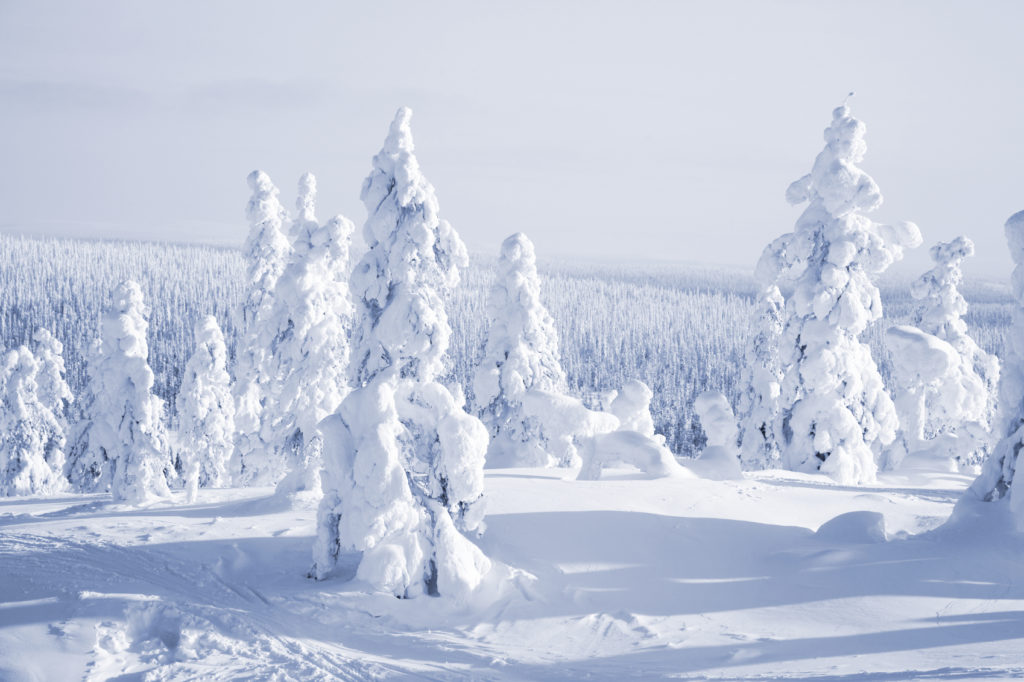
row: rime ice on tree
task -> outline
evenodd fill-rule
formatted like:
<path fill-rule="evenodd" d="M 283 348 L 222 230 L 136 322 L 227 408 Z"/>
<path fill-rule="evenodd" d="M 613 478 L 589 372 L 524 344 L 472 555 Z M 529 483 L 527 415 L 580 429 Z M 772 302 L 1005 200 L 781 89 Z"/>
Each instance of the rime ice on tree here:
<path fill-rule="evenodd" d="M 981 474 L 973 483 L 969 491 L 983 500 L 995 500 L 1009 496 L 1009 505 L 1019 528 L 1024 528 L 1024 495 L 1016 495 L 1015 474 L 1020 452 L 1024 446 L 1024 210 L 1010 217 L 1004 226 L 1010 254 L 1015 264 L 1011 282 L 1015 300 L 1011 328 L 1006 337 L 1007 352 L 1004 358 L 999 385 L 999 433 L 1002 437 L 985 463 Z"/>
<path fill-rule="evenodd" d="M 758 269 L 762 279 L 767 273 L 786 294 L 785 324 L 779 350 L 784 370 L 780 401 L 782 464 L 791 469 L 809 471 L 820 470 L 841 482 L 852 483 L 874 480 L 877 459 L 896 436 L 897 415 L 867 346 L 858 339 L 868 324 L 882 315 L 879 291 L 871 279 L 901 257 L 904 248 L 917 246 L 921 239 L 916 225 L 878 225 L 862 214 L 875 210 L 883 201 L 876 183 L 856 166 L 865 155 L 864 126 L 845 105 L 836 109 L 825 135 L 826 146 L 816 159 L 811 173 L 793 183 L 786 192 L 790 204 L 808 203 L 794 230 L 768 245 Z"/>
<path fill-rule="evenodd" d="M 148 364 L 147 323 L 148 310 L 139 285 L 133 281 L 125 281 L 115 289 L 112 303 L 101 319 L 100 339 L 88 364 L 90 402 L 87 406 L 69 460 L 69 478 L 76 488 L 83 491 L 101 490 L 108 487 L 116 501 L 139 503 L 170 495 L 164 473 L 169 467 L 162 401 L 152 394 L 154 375 Z"/>
<path fill-rule="evenodd" d="M 552 318 L 540 300 L 540 287 L 533 244 L 525 234 L 515 233 L 502 243 L 496 280 L 491 289 L 488 302 L 489 328 L 482 358 L 477 367 L 474 382 L 475 403 L 480 417 L 489 430 L 492 438 L 487 461 L 495 466 L 545 466 L 551 463 L 550 449 L 546 447 L 539 418 L 524 407 L 523 395 L 533 389 L 562 394 L 567 388 L 565 374 L 559 362 L 557 333 Z"/>
<path fill-rule="evenodd" d="M 354 389 L 343 401 L 337 413 L 320 424 L 324 435 L 323 497 L 318 514 L 318 534 L 314 548 L 316 576 L 325 577 L 335 568 L 340 551 L 362 551 L 357 577 L 379 590 L 407 597 L 429 592 L 460 599 L 478 586 L 492 564 L 462 533 L 483 530 L 483 467 L 488 433 L 480 421 L 463 412 L 463 399 L 438 382 L 451 334 L 442 296 L 459 281 L 459 270 L 469 263 L 464 246 L 450 224 L 440 219 L 434 190 L 421 173 L 413 151 L 409 108 L 399 109 L 381 153 L 377 154 L 361 195 L 369 214 L 363 233 L 369 249 L 351 275 L 351 289 L 358 311 L 351 367 Z"/>
<path fill-rule="evenodd" d="M 186 366 L 176 403 L 179 419 L 177 436 L 178 446 L 184 461 L 186 489 L 190 500 L 194 498 L 197 487 L 226 487 L 230 482 L 228 466 L 233 447 L 234 425 L 234 402 L 230 392 L 230 379 L 226 369 L 227 350 L 221 330 L 214 316 L 207 316 L 197 324 L 194 332 L 195 349 Z"/>
<path fill-rule="evenodd" d="M 283 493 L 320 490 L 321 444 L 317 423 L 336 410 L 348 390 L 347 370 L 352 312 L 348 282 L 350 272 L 349 247 L 354 225 L 342 216 L 337 216 L 321 227 L 315 218 L 315 178 L 307 172 L 300 180 L 297 206 L 300 216 L 295 222 L 292 259 L 277 281 L 272 310 L 266 325 L 272 331 L 269 354 L 263 374 L 269 378 L 263 423 L 272 451 L 285 462 L 288 473 L 277 489 Z"/>
<path fill-rule="evenodd" d="M 40 401 L 37 382 L 40 365 L 28 349 L 23 346 L 5 354 L 0 365 L 0 495 L 52 494 L 67 487 L 62 475 L 63 454 L 53 443 L 63 444 L 63 427 L 50 409 Z"/>
<path fill-rule="evenodd" d="M 272 444 L 268 442 L 268 435 L 262 432 L 266 387 L 270 380 L 264 373 L 269 351 L 267 320 L 273 307 L 273 291 L 290 255 L 291 248 L 283 230 L 288 215 L 278 200 L 278 190 L 263 171 L 253 171 L 247 178 L 253 193 L 245 211 L 251 227 L 244 248 L 247 265 L 247 284 L 246 293 L 238 312 L 236 326 L 239 332 L 233 391 L 236 406 L 235 419 L 236 432 L 233 467 L 242 484 L 264 484 L 276 482 L 283 474 L 282 467 L 275 460 Z"/>
<path fill-rule="evenodd" d="M 756 333 L 747 348 L 746 356 L 739 383 L 741 390 L 738 402 L 739 422 L 742 426 L 740 446 L 740 458 L 744 468 L 753 470 L 769 468 L 776 465 L 779 459 L 779 438 L 776 434 L 782 373 L 779 357 L 779 340 L 783 327 L 782 322 L 784 303 L 781 293 L 776 285 L 771 284 L 762 288 L 758 295 L 757 306 L 760 311 Z"/>

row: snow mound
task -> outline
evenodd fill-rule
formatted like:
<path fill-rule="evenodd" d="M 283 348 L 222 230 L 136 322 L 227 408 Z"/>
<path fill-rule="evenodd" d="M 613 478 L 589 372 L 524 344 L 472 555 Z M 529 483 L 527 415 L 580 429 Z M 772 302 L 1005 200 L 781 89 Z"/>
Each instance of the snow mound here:
<path fill-rule="evenodd" d="M 861 544 L 880 543 L 886 541 L 885 518 L 881 513 L 873 511 L 854 511 L 841 514 L 822 524 L 816 532 L 815 536 L 819 539 L 838 544 Z"/>
<path fill-rule="evenodd" d="M 603 469 L 619 464 L 626 464 L 638 468 L 650 478 L 685 477 L 687 472 L 676 460 L 674 456 L 664 444 L 638 431 L 621 430 L 603 434 L 598 434 L 584 439 L 580 451 L 582 465 L 576 480 L 599 480 Z"/>

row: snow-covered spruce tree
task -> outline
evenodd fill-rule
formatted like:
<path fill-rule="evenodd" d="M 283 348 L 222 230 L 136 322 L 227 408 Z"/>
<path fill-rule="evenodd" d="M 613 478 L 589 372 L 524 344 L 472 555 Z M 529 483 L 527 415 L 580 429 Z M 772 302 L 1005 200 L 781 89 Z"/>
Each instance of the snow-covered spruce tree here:
<path fill-rule="evenodd" d="M 967 430 L 979 434 L 990 433 L 994 424 L 999 375 L 999 361 L 995 356 L 982 350 L 968 332 L 966 323 L 962 318 L 969 306 L 959 290 L 962 280 L 961 264 L 965 258 L 974 255 L 974 244 L 968 237 L 960 236 L 948 242 L 935 244 L 929 252 L 936 265 L 911 285 L 912 296 L 920 302 L 916 317 L 917 326 L 923 331 L 949 343 L 960 354 L 956 395 L 952 396 L 948 390 L 930 392 L 926 397 L 927 420 L 925 424 L 925 435 L 930 438 L 947 433 L 968 437 Z M 983 436 L 973 447 L 958 456 L 961 465 L 979 464 L 985 456 L 988 444 Z"/>
<path fill-rule="evenodd" d="M 374 157 L 372 170 L 360 194 L 369 214 L 363 233 L 369 249 L 351 274 L 351 289 L 358 309 L 351 367 L 354 390 L 344 399 L 337 413 L 321 423 L 324 440 L 323 496 L 318 515 L 318 534 L 314 547 L 315 575 L 323 579 L 334 569 L 341 551 L 362 551 L 357 577 L 375 588 L 406 598 L 429 592 L 460 600 L 479 585 L 492 564 L 461 532 L 483 531 L 483 467 L 487 446 L 487 428 L 463 410 L 463 399 L 436 380 L 442 372 L 451 332 L 442 296 L 458 283 L 460 270 L 469 263 L 464 245 L 452 227 L 438 216 L 438 202 L 415 157 L 408 108 L 399 109 L 381 152 Z"/>
<path fill-rule="evenodd" d="M 102 315 L 99 342 L 88 364 L 90 402 L 85 409 L 68 461 L 68 477 L 77 490 L 90 492 L 109 488 L 115 500 L 138 504 L 169 495 L 167 480 L 171 467 L 167 447 L 167 435 L 163 420 L 163 402 L 152 393 L 154 375 L 148 363 L 148 311 L 139 284 L 129 280 L 122 283 L 114 290 L 112 304 Z"/>
<path fill-rule="evenodd" d="M 294 237 L 291 261 L 277 281 L 272 312 L 268 317 L 268 328 L 274 330 L 264 375 L 270 378 L 264 415 L 264 431 L 276 456 L 282 460 L 288 473 L 278 486 L 278 491 L 285 494 L 303 491 L 320 492 L 321 442 L 317 424 L 328 415 L 334 413 L 349 389 L 346 373 L 349 360 L 349 337 L 352 325 L 352 305 L 349 294 L 350 245 L 354 224 L 342 216 L 336 216 L 322 227 L 316 222 L 314 198 L 315 180 L 308 172 L 301 178 L 298 205 L 300 215 Z"/>
<path fill-rule="evenodd" d="M 820 470 L 842 483 L 872 481 L 885 448 L 895 439 L 897 416 L 868 348 L 858 337 L 869 323 L 880 318 L 882 311 L 878 289 L 871 279 L 902 256 L 904 248 L 920 245 L 920 230 L 911 223 L 881 225 L 863 215 L 878 207 L 883 199 L 875 182 L 856 165 L 865 155 L 864 126 L 845 105 L 837 108 L 824 135 L 826 144 L 809 173 L 788 187 L 787 198 L 791 204 L 808 204 L 792 232 L 770 244 L 757 268 L 763 284 L 777 283 L 786 297 L 785 322 L 780 344 L 783 378 L 780 394 L 780 422 L 777 430 L 784 467 L 806 471 Z"/>
<path fill-rule="evenodd" d="M 981 475 L 973 482 L 969 490 L 975 497 L 988 501 L 1009 497 L 1009 507 L 1019 529 L 1024 529 L 1024 494 L 1018 494 L 1015 476 L 1019 455 L 1024 446 L 1024 210 L 1010 217 L 1004 226 L 1010 254 L 1015 264 L 1011 281 L 1015 302 L 1010 330 L 1006 337 L 1007 348 L 1003 361 L 999 386 L 999 433 L 1001 438 L 984 464 Z"/>
<path fill-rule="evenodd" d="M 779 358 L 779 341 L 782 332 L 784 303 L 781 293 L 774 283 L 762 288 L 758 294 L 757 307 L 760 312 L 756 332 L 747 349 L 745 361 L 739 381 L 738 416 L 741 427 L 740 439 L 740 458 L 743 468 L 750 470 L 759 470 L 777 466 L 780 457 L 779 438 L 775 433 L 779 412 L 780 387 L 782 380 L 782 371 Z"/>
<path fill-rule="evenodd" d="M 237 315 L 238 342 L 234 372 L 233 394 L 235 401 L 235 449 L 233 455 L 232 468 L 240 483 L 247 485 L 275 483 L 283 473 L 281 462 L 275 462 L 273 449 L 262 429 L 266 386 L 271 379 L 264 374 L 269 350 L 267 320 L 273 308 L 273 292 L 290 256 L 291 247 L 283 231 L 288 216 L 278 199 L 278 190 L 263 171 L 253 171 L 248 177 L 248 183 L 253 192 L 246 209 L 250 230 L 244 249 L 247 266 L 247 289 Z"/>
<path fill-rule="evenodd" d="M 49 408 L 40 401 L 37 380 L 39 364 L 27 348 L 23 346 L 4 355 L 0 368 L 0 462 L 0 495 L 52 494 L 67 487 L 60 468 L 63 463 L 63 452 L 51 450 L 54 441 L 63 440 L 62 426 Z"/>
<path fill-rule="evenodd" d="M 59 425 L 59 429 L 53 433 L 46 447 L 46 458 L 51 467 L 61 472 L 65 463 L 65 452 L 69 430 L 69 409 L 75 398 L 65 378 L 65 364 L 63 356 L 63 345 L 47 329 L 39 328 L 33 336 L 35 356 L 39 366 L 36 378 L 37 392 L 40 403 L 51 412 Z"/>
<path fill-rule="evenodd" d="M 188 499 L 193 502 L 198 487 L 225 487 L 231 482 L 228 467 L 233 447 L 235 406 L 230 389 L 230 378 L 226 369 L 227 349 L 221 329 L 213 316 L 207 316 L 197 324 L 194 332 L 195 349 L 187 364 L 176 400 L 178 416 L 177 445 L 183 464 Z"/>
<path fill-rule="evenodd" d="M 476 369 L 473 386 L 477 412 L 492 437 L 487 459 L 491 466 L 545 466 L 552 463 L 550 451 L 545 445 L 538 417 L 525 410 L 523 395 L 532 389 L 564 394 L 567 389 L 566 376 L 559 361 L 557 333 L 552 318 L 540 300 L 540 286 L 533 244 L 524 233 L 515 233 L 502 243 L 496 279 L 489 294 L 488 311 L 490 322 L 482 357 Z"/>

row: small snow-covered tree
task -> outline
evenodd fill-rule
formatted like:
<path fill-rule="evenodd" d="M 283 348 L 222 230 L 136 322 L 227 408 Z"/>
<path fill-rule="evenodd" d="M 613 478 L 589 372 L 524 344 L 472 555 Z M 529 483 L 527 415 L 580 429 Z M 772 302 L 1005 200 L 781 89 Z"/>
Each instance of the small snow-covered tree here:
<path fill-rule="evenodd" d="M 567 389 L 566 377 L 558 358 L 558 339 L 553 320 L 540 299 L 540 286 L 533 243 L 524 233 L 515 233 L 502 243 L 496 280 L 491 289 L 488 302 L 489 327 L 483 353 L 474 377 L 474 390 L 477 412 L 492 437 L 487 462 L 499 466 L 546 466 L 551 462 L 550 452 L 546 447 L 538 418 L 523 407 L 523 395 L 532 389 L 564 394 Z"/>
<path fill-rule="evenodd" d="M 757 306 L 759 313 L 758 323 L 755 334 L 747 347 L 746 355 L 739 382 L 738 416 L 741 430 L 740 437 L 740 459 L 744 468 L 754 470 L 770 468 L 778 464 L 780 456 L 779 438 L 776 434 L 782 373 L 779 357 L 779 341 L 783 327 L 784 301 L 778 287 L 773 283 L 762 288 L 758 295 Z"/>
<path fill-rule="evenodd" d="M 167 480 L 170 469 L 162 401 L 152 393 L 154 375 L 148 363 L 147 322 L 148 311 L 139 284 L 129 280 L 121 283 L 114 291 L 112 303 L 102 316 L 99 341 L 88 364 L 90 402 L 86 406 L 67 464 L 69 479 L 78 490 L 88 492 L 109 488 L 115 500 L 138 504 L 169 495 Z"/>
<path fill-rule="evenodd" d="M 207 316 L 198 323 L 194 331 L 195 349 L 187 364 L 176 400 L 179 423 L 177 433 L 177 444 L 183 460 L 185 482 L 189 500 L 194 500 L 197 487 L 225 487 L 231 482 L 228 467 L 233 447 L 234 425 L 234 403 L 230 390 L 230 378 L 226 369 L 227 349 L 221 329 L 213 316 Z"/>
<path fill-rule="evenodd" d="M 47 329 L 39 328 L 33 336 L 35 356 L 39 366 L 36 378 L 37 392 L 40 403 L 53 414 L 59 427 L 53 434 L 46 446 L 46 458 L 50 465 L 59 471 L 63 469 L 69 428 L 69 409 L 75 398 L 65 378 L 65 364 L 63 356 L 63 345 Z"/>
<path fill-rule="evenodd" d="M 465 247 L 453 228 L 438 216 L 438 202 L 414 155 L 409 109 L 401 108 L 360 194 L 369 214 L 363 233 L 369 249 L 352 273 L 351 288 L 358 310 L 351 368 L 354 390 L 343 400 L 337 413 L 324 421 L 324 481 L 314 553 L 316 577 L 325 577 L 335 568 L 340 551 L 362 551 L 357 577 L 376 588 L 405 598 L 431 592 L 458 599 L 475 589 L 490 569 L 490 561 L 461 532 L 483 531 L 483 465 L 487 447 L 487 428 L 463 410 L 463 397 L 438 383 L 451 334 L 442 296 L 458 283 L 460 270 L 468 264 Z"/>
<path fill-rule="evenodd" d="M 246 292 L 237 314 L 236 327 L 239 333 L 234 372 L 233 393 L 236 405 L 235 422 L 236 431 L 233 470 L 243 485 L 275 483 L 283 472 L 274 457 L 273 447 L 263 429 L 263 411 L 266 399 L 265 392 L 270 379 L 264 372 L 269 351 L 267 320 L 274 306 L 273 292 L 290 256 L 291 248 L 284 231 L 287 215 L 278 198 L 278 191 L 267 174 L 261 171 L 253 171 L 248 177 L 248 183 L 253 192 L 246 209 L 250 230 L 244 249 L 247 266 Z"/>
<path fill-rule="evenodd" d="M 62 427 L 51 410 L 40 401 L 37 381 L 39 364 L 27 348 L 23 346 L 4 355 L 0 369 L 0 464 L 0 495 L 50 494 L 64 489 L 66 483 L 62 476 L 63 452 L 51 449 L 54 442 L 63 439 Z"/>
<path fill-rule="evenodd" d="M 321 227 L 315 219 L 315 181 L 311 173 L 302 175 L 297 205 L 300 217 L 296 222 L 291 261 L 277 281 L 272 310 L 266 324 L 273 332 L 263 374 L 270 378 L 263 422 L 269 443 L 289 474 L 279 484 L 278 490 L 283 493 L 320 490 L 321 442 L 317 425 L 323 418 L 334 412 L 349 389 L 346 373 L 349 359 L 349 339 L 353 314 L 348 282 L 350 271 L 349 253 L 353 224 L 343 216 L 337 216 Z"/>
<path fill-rule="evenodd" d="M 978 498 L 988 501 L 1009 498 L 1009 506 L 1019 528 L 1024 529 L 1024 497 L 1017 488 L 1015 474 L 1020 453 L 1024 446 L 1024 210 L 1010 217 L 1005 224 L 1005 232 L 1011 257 L 1015 264 L 1011 282 L 1015 300 L 1011 327 L 1006 337 L 1007 350 L 1004 356 L 999 385 L 999 417 L 998 432 L 1001 438 L 984 464 L 982 472 L 970 487 L 970 492 Z"/>
<path fill-rule="evenodd" d="M 709 390 L 701 393 L 694 402 L 694 410 L 699 418 L 706 437 L 706 444 L 698 458 L 690 463 L 689 467 L 702 476 L 711 479 L 726 480 L 743 478 L 740 464 L 739 433 L 735 416 L 726 396 L 718 391 Z"/>
<path fill-rule="evenodd" d="M 922 237 L 914 224 L 881 225 L 863 215 L 879 207 L 883 197 L 873 179 L 856 166 L 865 155 L 864 126 L 844 104 L 833 111 L 833 118 L 824 135 L 826 143 L 809 174 L 794 182 L 786 192 L 790 204 L 808 203 L 793 232 L 779 238 L 766 249 L 758 268 L 763 283 L 774 280 L 786 296 L 785 320 L 779 355 L 784 369 L 780 395 L 779 431 L 782 462 L 787 468 L 806 471 L 820 470 L 843 483 L 873 481 L 883 450 L 896 438 L 897 416 L 868 347 L 858 337 L 882 312 L 879 292 L 872 279 L 901 257 L 905 248 L 918 246 Z"/>
<path fill-rule="evenodd" d="M 983 434 L 991 431 L 995 416 L 999 374 L 999 362 L 997 358 L 981 349 L 968 332 L 966 323 L 962 318 L 969 306 L 959 290 L 962 279 L 961 265 L 964 259 L 974 254 L 974 244 L 968 237 L 960 236 L 948 242 L 935 244 L 929 252 L 936 265 L 911 285 L 912 296 L 920 302 L 916 317 L 917 326 L 923 331 L 949 343 L 960 356 L 953 395 L 948 388 L 929 391 L 925 397 L 926 411 L 925 436 L 931 440 L 940 434 L 967 436 L 967 431 Z M 986 453 L 988 443 L 984 437 L 974 447 L 956 455 L 962 466 L 980 463 Z"/>

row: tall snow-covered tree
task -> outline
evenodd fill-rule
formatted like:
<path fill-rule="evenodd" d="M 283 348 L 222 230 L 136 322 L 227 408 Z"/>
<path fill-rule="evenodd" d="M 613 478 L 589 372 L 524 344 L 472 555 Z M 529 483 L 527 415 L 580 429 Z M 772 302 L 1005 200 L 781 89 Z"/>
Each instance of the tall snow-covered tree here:
<path fill-rule="evenodd" d="M 533 389 L 565 394 L 567 387 L 566 377 L 559 360 L 558 339 L 553 320 L 540 299 L 540 285 L 533 244 L 524 233 L 515 233 L 502 243 L 496 280 L 491 289 L 488 301 L 489 327 L 482 357 L 477 367 L 473 385 L 477 412 L 492 437 L 487 461 L 494 466 L 545 466 L 551 463 L 550 452 L 545 448 L 540 420 L 526 409 L 523 403 L 523 394 Z"/>
<path fill-rule="evenodd" d="M 154 375 L 148 363 L 148 310 L 138 283 L 130 280 L 121 283 L 114 291 L 112 303 L 102 316 L 99 341 L 88 364 L 90 402 L 86 407 L 68 461 L 68 478 L 78 490 L 87 492 L 109 489 L 115 500 L 137 504 L 169 496 L 167 477 L 171 472 L 166 429 L 163 420 L 163 402 L 153 394 Z"/>
<path fill-rule="evenodd" d="M 865 126 L 843 105 L 834 110 L 831 123 L 824 133 L 826 146 L 816 159 L 811 172 L 793 183 L 786 192 L 790 204 L 808 204 L 792 231 L 767 247 L 758 268 L 760 274 L 769 273 L 786 296 L 785 320 L 779 355 L 784 369 L 780 395 L 781 456 L 786 468 L 807 471 L 821 470 L 842 483 L 872 481 L 885 448 L 896 438 L 897 415 L 867 345 L 858 339 L 869 323 L 881 317 L 882 309 L 878 290 L 872 279 L 903 255 L 903 249 L 921 244 L 919 229 L 911 223 L 891 225 L 877 224 L 864 215 L 880 206 L 882 197 L 875 181 L 857 166 L 866 153 Z"/>
<path fill-rule="evenodd" d="M 916 280 L 911 287 L 912 296 L 920 302 L 916 315 L 917 326 L 923 331 L 949 343 L 959 354 L 955 395 L 951 395 L 948 387 L 928 392 L 925 399 L 926 414 L 925 433 L 929 439 L 941 434 L 958 434 L 963 437 L 968 430 L 980 434 L 991 433 L 995 417 L 999 375 L 999 361 L 995 356 L 984 351 L 970 335 L 962 316 L 967 312 L 968 304 L 959 290 L 962 280 L 961 263 L 974 254 L 974 244 L 968 237 L 960 236 L 950 241 L 934 245 L 929 252 L 936 265 Z M 988 444 L 983 436 L 972 450 L 958 455 L 961 465 L 977 464 L 984 458 Z"/>
<path fill-rule="evenodd" d="M 340 214 L 321 227 L 315 217 L 315 181 L 311 173 L 301 176 L 298 206 L 300 218 L 296 223 L 291 261 L 278 280 L 274 293 L 274 306 L 268 318 L 268 327 L 274 330 L 264 375 L 270 378 L 267 390 L 268 399 L 264 414 L 265 432 L 274 451 L 284 462 L 288 475 L 279 483 L 278 492 L 289 493 L 305 490 L 320 492 L 321 444 L 317 423 L 334 412 L 349 389 L 346 373 L 350 354 L 349 343 L 353 313 L 348 281 L 350 271 L 349 250 L 354 225 Z"/>
<path fill-rule="evenodd" d="M 490 561 L 462 533 L 483 530 L 483 469 L 488 433 L 480 421 L 463 411 L 463 398 L 440 383 L 451 332 L 442 296 L 457 284 L 468 259 L 464 245 L 450 224 L 440 219 L 434 189 L 421 173 L 414 151 L 409 108 L 400 108 L 360 194 L 369 214 L 363 233 L 369 248 L 351 275 L 351 288 L 358 311 L 351 367 L 354 390 L 343 400 L 338 412 L 320 424 L 324 434 L 323 496 L 318 515 L 318 535 L 314 547 L 315 573 L 322 579 L 334 569 L 341 551 L 362 551 L 357 577 L 375 588 L 404 598 L 432 592 L 459 600 L 477 587 L 490 569 Z"/>
<path fill-rule="evenodd" d="M 999 382 L 999 415 L 998 432 L 1001 437 L 988 460 L 984 463 L 981 475 L 971 484 L 970 491 L 974 496 L 987 501 L 1008 498 L 1010 510 L 1019 528 L 1024 529 L 1024 494 L 1020 494 L 1015 476 L 1019 456 L 1024 446 L 1024 210 L 1010 217 L 1005 225 L 1005 232 L 1011 257 L 1016 265 L 1011 280 L 1015 302 L 1010 330 L 1006 337 L 1006 349 Z"/>
<path fill-rule="evenodd" d="M 63 439 L 62 426 L 49 408 L 40 401 L 37 383 L 39 364 L 27 347 L 22 346 L 6 353 L 0 366 L 0 495 L 7 496 L 57 492 L 67 487 L 61 471 L 64 453 L 52 447 L 54 443 Z"/>
<path fill-rule="evenodd" d="M 230 389 L 230 378 L 226 369 L 227 350 L 223 334 L 214 316 L 207 316 L 198 323 L 194 331 L 195 349 L 186 366 L 176 401 L 178 415 L 177 446 L 182 458 L 187 495 L 193 501 L 198 487 L 224 487 L 230 484 L 229 461 L 233 448 L 235 404 Z"/>
<path fill-rule="evenodd" d="M 236 429 L 233 468 L 242 484 L 266 484 L 276 482 L 284 472 L 274 456 L 273 446 L 264 430 L 263 410 L 266 400 L 265 392 L 271 379 L 264 372 L 270 350 L 268 336 L 268 319 L 274 306 L 274 292 L 278 279 L 284 270 L 290 257 L 291 247 L 284 231 L 288 215 L 278 199 L 278 191 L 267 174 L 261 171 L 253 171 L 248 177 L 248 183 L 253 192 L 246 209 L 250 230 L 244 249 L 247 266 L 246 292 L 237 314 L 236 326 L 239 334 L 234 372 L 235 425 Z"/>
<path fill-rule="evenodd" d="M 761 289 L 758 295 L 757 304 L 759 315 L 755 334 L 747 347 L 746 355 L 739 382 L 738 416 L 741 427 L 740 439 L 740 460 L 745 469 L 755 470 L 769 468 L 778 464 L 780 456 L 779 437 L 776 433 L 779 413 L 779 403 L 782 372 L 779 356 L 779 341 L 783 327 L 784 300 L 776 284 L 769 284 Z"/>
<path fill-rule="evenodd" d="M 64 467 L 64 456 L 69 430 L 69 408 L 75 399 L 65 377 L 66 373 L 63 355 L 63 345 L 47 329 L 39 328 L 33 336 L 35 356 L 39 366 L 36 378 L 37 392 L 40 403 L 54 415 L 59 427 L 53 434 L 46 447 L 48 462 L 59 470 Z"/>

